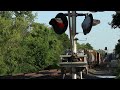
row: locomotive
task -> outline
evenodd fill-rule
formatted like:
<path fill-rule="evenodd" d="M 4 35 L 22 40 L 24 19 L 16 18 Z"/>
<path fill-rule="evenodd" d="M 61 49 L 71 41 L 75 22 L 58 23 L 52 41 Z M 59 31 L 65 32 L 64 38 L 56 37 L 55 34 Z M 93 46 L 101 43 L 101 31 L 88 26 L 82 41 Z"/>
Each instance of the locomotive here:
<path fill-rule="evenodd" d="M 86 58 L 87 64 L 88 62 L 88 67 L 91 68 L 98 66 L 102 63 L 103 63 L 103 56 L 101 55 L 102 54 L 95 50 L 78 50 L 77 55 L 79 55 L 79 56 L 84 54 L 84 55 L 88 56 Z M 84 59 L 85 58 L 81 57 L 80 56 L 79 61 L 83 61 L 84 63 Z M 67 53 L 66 51 L 66 54 L 70 54 L 70 53 L 69 49 Z"/>
<path fill-rule="evenodd" d="M 100 53 L 95 50 L 85 50 L 85 54 L 87 54 L 87 60 L 89 68 L 92 68 L 98 66 L 102 63 L 103 63 L 103 56 L 100 54 L 102 53 Z"/>

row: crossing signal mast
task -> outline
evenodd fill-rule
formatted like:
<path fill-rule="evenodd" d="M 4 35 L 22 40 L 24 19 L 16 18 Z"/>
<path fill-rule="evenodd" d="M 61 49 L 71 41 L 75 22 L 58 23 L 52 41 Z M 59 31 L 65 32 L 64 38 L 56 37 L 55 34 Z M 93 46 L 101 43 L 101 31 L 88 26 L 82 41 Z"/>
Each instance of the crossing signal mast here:
<path fill-rule="evenodd" d="M 65 33 L 65 32 L 67 29 L 69 25 L 70 42 L 71 44 L 71 49 L 72 53 L 70 57 L 72 57 L 72 59 L 70 63 L 69 62 L 67 63 L 63 63 L 62 66 L 65 67 L 63 66 L 68 67 L 72 67 L 72 73 L 73 71 L 72 75 L 72 79 L 76 79 L 77 78 L 76 75 L 77 71 L 76 73 L 76 68 L 81 66 L 81 64 L 80 62 L 78 67 L 78 62 L 75 68 L 75 63 L 72 61 L 74 61 L 74 57 L 73 57 L 77 52 L 76 45 L 76 41 L 75 37 L 77 33 L 76 32 L 76 17 L 79 16 L 84 16 L 85 18 L 81 25 L 81 26 L 83 30 L 83 34 L 86 35 L 89 33 L 90 33 L 90 32 L 92 28 L 92 26 L 95 26 L 100 23 L 100 20 L 97 20 L 93 19 L 93 15 L 92 14 L 84 13 L 86 14 L 82 13 L 78 13 L 75 11 L 68 11 L 68 13 L 58 13 L 55 18 L 52 18 L 49 23 L 51 26 L 52 24 L 53 30 L 56 32 L 54 33 L 61 34 Z M 68 15 L 68 20 L 67 18 Z"/>

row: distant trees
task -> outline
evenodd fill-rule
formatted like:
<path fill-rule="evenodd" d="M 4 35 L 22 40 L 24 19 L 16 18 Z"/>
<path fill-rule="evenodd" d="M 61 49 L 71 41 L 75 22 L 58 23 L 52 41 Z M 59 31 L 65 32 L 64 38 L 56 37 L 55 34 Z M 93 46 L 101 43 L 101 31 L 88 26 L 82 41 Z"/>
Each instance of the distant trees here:
<path fill-rule="evenodd" d="M 113 19 L 110 25 L 111 25 L 112 28 L 117 29 L 115 28 L 120 28 L 120 13 L 117 13 L 113 15 Z M 120 59 L 120 40 L 118 40 L 118 42 L 115 46 L 115 53 L 118 57 L 116 58 Z M 119 66 L 116 70 L 116 74 L 118 77 L 119 79 L 120 77 L 120 64 Z"/>
<path fill-rule="evenodd" d="M 106 53 L 105 50 L 100 49 L 95 51 L 97 51 L 97 52 L 101 54 L 101 58 L 104 59 L 106 57 Z"/>
<path fill-rule="evenodd" d="M 93 50 L 93 46 L 92 48 L 91 44 L 87 43 L 85 44 L 81 44 L 77 43 L 77 48 L 80 49 L 84 49 Z"/>
<path fill-rule="evenodd" d="M 120 40 L 118 40 L 118 42 L 115 46 L 115 54 L 119 56 L 118 58 L 120 58 Z"/>
<path fill-rule="evenodd" d="M 114 28 L 120 28 L 120 13 L 115 13 L 117 14 L 113 14 L 112 18 L 113 18 L 110 24 L 112 28 L 116 29 Z"/>
<path fill-rule="evenodd" d="M 34 22 L 35 15 L 33 15 L 31 11 L 0 11 L 0 75 L 14 74 L 17 73 L 24 73 L 33 72 L 41 70 L 50 65 L 57 65 L 60 59 L 60 54 L 62 54 L 65 49 L 68 49 L 70 44 L 68 36 L 66 34 L 58 35 L 50 28 L 42 24 Z"/>
<path fill-rule="evenodd" d="M 118 67 L 116 68 L 114 73 L 116 74 L 118 80 L 119 78 L 120 80 L 120 61 L 119 63 L 120 59 L 120 39 L 119 39 L 117 44 L 115 46 L 115 52 L 116 58 L 118 61 Z"/>

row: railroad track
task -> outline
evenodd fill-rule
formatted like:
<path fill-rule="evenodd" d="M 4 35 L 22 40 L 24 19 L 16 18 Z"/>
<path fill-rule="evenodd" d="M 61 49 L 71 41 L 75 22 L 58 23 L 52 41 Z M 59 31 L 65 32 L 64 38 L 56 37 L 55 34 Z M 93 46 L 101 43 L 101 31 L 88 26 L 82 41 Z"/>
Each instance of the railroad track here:
<path fill-rule="evenodd" d="M 42 79 L 50 79 L 54 78 L 52 79 L 56 78 L 61 77 L 60 71 L 58 71 L 55 69 L 53 70 L 45 70 L 34 73 L 28 73 L 24 74 L 24 73 L 14 75 L 0 76 L 0 79 L 39 79 L 37 78 Z"/>
<path fill-rule="evenodd" d="M 24 74 L 23 73 L 15 75 L 4 76 L 0 76 L 0 79 L 62 79 L 62 76 L 60 70 L 54 69 L 52 70 L 45 70 L 34 73 L 30 73 Z M 98 76 L 91 73 L 88 73 L 88 75 L 84 75 L 83 73 L 83 79 L 100 79 L 100 77 L 96 77 Z M 70 76 L 69 72 L 65 78 L 66 79 L 72 79 L 71 74 Z"/>

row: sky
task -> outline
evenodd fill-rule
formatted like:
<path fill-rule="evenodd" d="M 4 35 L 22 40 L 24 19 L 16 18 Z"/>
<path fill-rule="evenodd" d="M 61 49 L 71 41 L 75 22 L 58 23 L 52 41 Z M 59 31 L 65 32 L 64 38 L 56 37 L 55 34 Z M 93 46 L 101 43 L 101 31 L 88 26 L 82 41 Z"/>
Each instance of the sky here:
<path fill-rule="evenodd" d="M 93 48 L 97 50 L 99 49 L 103 49 L 104 50 L 106 46 L 108 48 L 108 52 L 112 52 L 115 47 L 116 43 L 117 45 L 118 40 L 120 37 L 120 29 L 116 28 L 118 29 L 112 29 L 110 25 L 107 23 L 110 23 L 112 20 L 112 15 L 116 13 L 117 12 L 112 11 L 96 12 L 97 13 L 86 11 L 75 11 L 78 13 L 90 13 L 92 14 L 94 19 L 96 19 L 100 20 L 100 24 L 97 25 L 92 27 L 91 32 L 86 35 L 83 34 L 83 29 L 82 31 L 81 23 L 83 22 L 84 18 L 84 16 L 79 16 L 75 19 L 77 20 L 76 25 L 76 31 L 78 32 L 82 32 L 80 33 L 76 36 L 79 40 L 78 42 L 81 44 L 84 43 L 90 43 Z M 50 26 L 49 23 L 50 20 L 55 17 L 58 13 L 62 12 L 63 13 L 67 13 L 67 11 L 34 11 L 34 13 L 37 12 L 37 19 L 36 17 L 35 22 L 43 23 L 48 26 Z M 69 35 L 69 26 L 65 33 Z"/>

